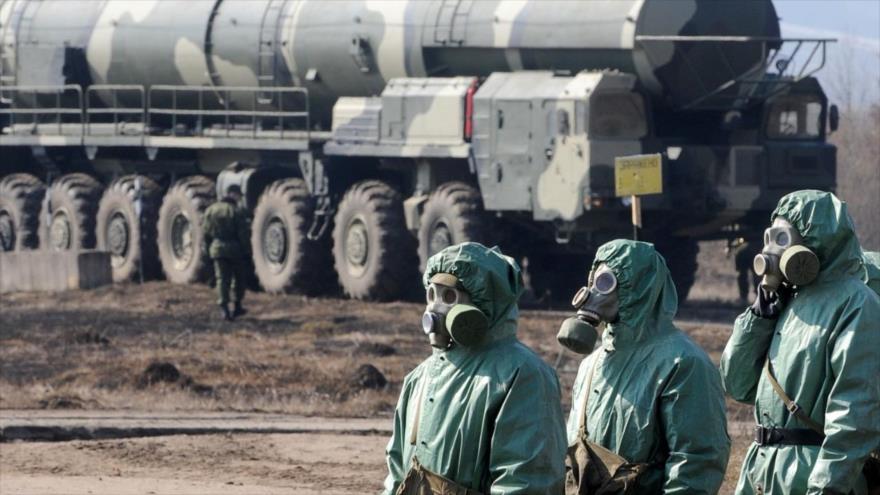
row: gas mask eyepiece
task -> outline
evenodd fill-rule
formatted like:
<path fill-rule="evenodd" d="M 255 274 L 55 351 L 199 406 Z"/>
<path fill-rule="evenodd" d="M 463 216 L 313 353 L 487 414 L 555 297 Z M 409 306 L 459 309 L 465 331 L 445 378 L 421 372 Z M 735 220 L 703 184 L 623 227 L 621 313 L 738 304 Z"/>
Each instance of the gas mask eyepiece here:
<path fill-rule="evenodd" d="M 569 318 L 563 322 L 557 335 L 558 342 L 563 346 L 579 354 L 587 354 L 592 351 L 598 338 L 598 325 L 602 322 L 611 322 L 615 320 L 618 312 L 617 279 L 613 272 L 603 264 L 595 272 L 590 274 L 588 286 L 580 289 L 575 295 L 572 301 L 572 305 L 577 311 L 576 315 Z"/>
<path fill-rule="evenodd" d="M 820 267 L 818 257 L 808 248 L 804 246 L 800 233 L 785 219 L 777 216 L 770 228 L 766 229 L 764 233 L 764 246 L 761 253 L 756 256 L 753 261 L 753 268 L 755 273 L 762 278 L 761 288 L 768 291 L 775 292 L 784 281 L 796 286 L 803 286 L 813 282 L 818 275 Z"/>
<path fill-rule="evenodd" d="M 422 317 L 422 329 L 428 336 L 432 346 L 436 348 L 445 349 L 449 348 L 456 344 L 464 346 L 477 346 L 483 342 L 488 332 L 489 323 L 485 314 L 472 304 L 469 295 L 456 287 L 457 280 L 454 276 L 447 274 L 438 274 L 433 277 L 426 291 L 426 310 Z"/>

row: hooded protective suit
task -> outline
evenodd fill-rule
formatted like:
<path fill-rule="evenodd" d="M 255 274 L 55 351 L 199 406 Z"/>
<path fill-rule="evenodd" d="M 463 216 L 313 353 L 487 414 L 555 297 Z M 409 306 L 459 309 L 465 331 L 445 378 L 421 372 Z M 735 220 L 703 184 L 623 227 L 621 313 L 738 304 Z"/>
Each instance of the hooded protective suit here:
<path fill-rule="evenodd" d="M 726 429 L 725 404 L 718 371 L 704 351 L 673 325 L 673 319 L 677 310 L 677 295 L 666 263 L 650 243 L 616 240 L 599 247 L 592 269 L 605 262 L 618 279 L 619 320 L 606 326 L 600 346 L 582 362 L 573 390 L 572 407 L 567 427 L 568 443 L 575 443 L 581 416 L 585 384 L 596 360 L 585 427 L 591 440 L 627 459 L 631 463 L 654 463 L 640 480 L 636 493 L 716 493 L 722 483 L 729 455 L 730 441 Z"/>
<path fill-rule="evenodd" d="M 867 285 L 876 293 L 880 296 L 880 252 L 863 251 L 863 262 L 865 266 L 865 273 L 864 278 Z"/>
<path fill-rule="evenodd" d="M 776 320 L 758 317 L 748 309 L 737 318 L 732 335 L 722 356 L 721 369 L 724 388 L 736 400 L 755 405 L 756 422 L 765 427 L 805 429 L 809 426 L 789 412 L 763 371 L 767 358 L 776 379 L 786 393 L 811 420 L 822 426 L 825 436 L 821 446 L 797 445 L 752 445 L 746 455 L 737 488 L 739 494 L 768 493 L 781 494 L 804 493 L 865 493 L 866 487 L 861 471 L 867 456 L 880 445 L 880 299 L 862 282 L 861 251 L 845 204 L 829 193 L 817 191 L 799 191 L 782 197 L 771 219 L 781 216 L 798 229 L 805 245 L 818 256 L 820 267 L 818 278 L 812 283 L 799 288 Z"/>
<path fill-rule="evenodd" d="M 394 494 L 416 457 L 423 467 L 468 488 L 487 494 L 533 494 L 564 493 L 565 433 L 558 380 L 552 368 L 516 338 L 518 310 L 517 299 L 522 290 L 521 271 L 512 259 L 476 243 L 465 243 L 447 248 L 429 259 L 424 276 L 425 287 L 433 274 L 444 273 L 455 275 L 473 302 L 489 319 L 489 332 L 485 343 L 475 347 L 455 346 L 447 350 L 433 349 L 432 355 L 406 376 L 395 413 L 393 435 L 386 450 L 389 473 L 383 493 Z"/>

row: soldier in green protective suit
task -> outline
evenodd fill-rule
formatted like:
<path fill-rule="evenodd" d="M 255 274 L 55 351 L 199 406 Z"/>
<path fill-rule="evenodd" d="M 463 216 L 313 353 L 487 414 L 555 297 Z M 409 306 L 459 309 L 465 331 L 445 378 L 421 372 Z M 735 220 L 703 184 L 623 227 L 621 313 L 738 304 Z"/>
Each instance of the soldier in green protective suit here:
<path fill-rule="evenodd" d="M 389 474 L 385 481 L 384 494 L 562 494 L 564 489 L 565 436 L 558 381 L 552 369 L 517 339 L 518 298 L 522 290 L 521 271 L 512 259 L 477 243 L 465 243 L 447 248 L 429 258 L 424 276 L 428 305 L 421 324 L 433 347 L 432 355 L 405 377 L 394 418 L 393 434 L 386 451 Z"/>
<path fill-rule="evenodd" d="M 797 191 L 782 198 L 771 217 L 772 226 L 765 231 L 764 249 L 755 259 L 755 271 L 763 277 L 756 302 L 738 317 L 731 337 L 722 356 L 721 369 L 724 388 L 735 400 L 755 405 L 755 440 L 746 455 L 737 487 L 738 494 L 869 494 L 865 467 L 871 453 L 880 446 L 880 299 L 863 281 L 862 253 L 846 205 L 830 193 L 818 191 Z"/>
<path fill-rule="evenodd" d="M 717 369 L 703 350 L 673 325 L 677 308 L 677 294 L 665 260 L 649 243 L 616 239 L 599 247 L 586 286 L 580 290 L 572 302 L 579 314 L 563 323 L 559 337 L 560 343 L 577 352 L 588 353 L 596 339 L 596 327 L 605 322 L 600 346 L 582 361 L 573 389 L 572 407 L 567 426 L 573 493 L 627 494 L 660 493 L 715 494 L 722 483 L 730 451 L 730 441 L 726 428 L 724 397 Z M 576 346 L 573 341 L 580 339 L 588 342 Z"/>
<path fill-rule="evenodd" d="M 202 223 L 204 244 L 214 265 L 218 301 L 223 319 L 230 320 L 247 313 L 241 304 L 246 288 L 246 270 L 249 253 L 249 228 L 245 210 L 239 206 L 243 194 L 238 185 L 233 185 L 228 188 L 224 197 L 210 206 L 206 211 Z M 230 289 L 232 290 L 234 308 L 231 313 L 228 305 L 230 301 Z"/>

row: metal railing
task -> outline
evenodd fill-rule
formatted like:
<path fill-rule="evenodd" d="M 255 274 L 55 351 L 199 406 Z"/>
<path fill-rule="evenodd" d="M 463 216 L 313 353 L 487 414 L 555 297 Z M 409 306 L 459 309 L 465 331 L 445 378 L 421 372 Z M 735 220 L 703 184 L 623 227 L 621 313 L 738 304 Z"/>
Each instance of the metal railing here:
<path fill-rule="evenodd" d="M 137 135 L 142 135 L 146 133 L 146 93 L 144 87 L 140 85 L 92 85 L 86 89 L 85 106 L 85 135 L 95 135 L 93 128 L 94 124 L 112 125 L 111 135 L 129 135 L 133 132 Z M 125 129 L 125 124 L 137 124 L 141 127 L 130 130 Z"/>
<path fill-rule="evenodd" d="M 308 133 L 310 127 L 308 95 L 305 88 L 289 88 L 155 85 L 150 88 L 147 95 L 147 124 L 150 129 L 164 128 L 173 136 L 201 136 L 209 129 L 220 131 L 211 137 L 244 137 L 254 139 L 284 139 L 286 134 L 295 131 Z"/>
<path fill-rule="evenodd" d="M 33 135 L 107 137 L 201 137 L 278 140 L 288 138 L 309 139 L 310 115 L 307 89 L 303 88 L 192 86 L 157 85 L 148 89 L 140 85 L 93 85 L 84 89 L 78 85 L 55 86 L 3 86 L 4 93 L 10 97 L 9 107 L 0 107 L 0 119 L 10 133 Z"/>
<path fill-rule="evenodd" d="M 837 40 L 821 38 L 787 38 L 752 36 L 691 36 L 641 35 L 634 38 L 645 48 L 644 53 L 651 61 L 651 50 L 647 49 L 652 43 L 663 42 L 712 44 L 715 49 L 717 59 L 723 62 L 730 75 L 727 81 L 713 88 L 706 87 L 706 83 L 697 77 L 694 82 L 700 86 L 705 94 L 682 106 L 685 108 L 727 108 L 731 106 L 745 106 L 755 101 L 763 100 L 781 92 L 798 81 L 812 75 L 825 66 L 827 54 L 827 44 Z M 745 45 L 755 45 L 761 49 L 761 59 L 749 70 L 737 72 L 722 47 L 726 44 Z M 676 53 L 681 55 L 683 63 L 690 67 L 692 74 L 699 74 L 687 52 L 676 47 Z M 732 91 L 733 86 L 740 84 L 740 91 Z"/>
<path fill-rule="evenodd" d="M 8 115 L 8 125 L 11 131 L 15 130 L 17 126 L 26 125 L 30 126 L 29 134 L 71 135 L 65 131 L 65 124 L 68 130 L 74 130 L 73 135 L 83 136 L 83 91 L 79 85 L 42 86 L 38 85 L 22 85 L 20 86 L 3 86 L 2 91 L 10 100 L 9 107 L 0 107 L 0 115 Z M 57 133 L 48 133 L 47 125 L 55 129 Z"/>

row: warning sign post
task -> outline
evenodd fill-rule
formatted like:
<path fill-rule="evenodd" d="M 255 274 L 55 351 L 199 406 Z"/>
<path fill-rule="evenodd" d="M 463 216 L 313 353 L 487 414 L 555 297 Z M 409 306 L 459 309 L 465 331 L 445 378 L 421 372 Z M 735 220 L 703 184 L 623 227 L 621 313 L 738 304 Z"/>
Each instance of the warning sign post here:
<path fill-rule="evenodd" d="M 662 155 L 656 154 L 623 156 L 615 158 L 615 194 L 619 197 L 630 196 L 631 200 L 633 233 L 633 239 L 638 240 L 638 229 L 642 227 L 641 208 L 640 196 L 652 194 L 659 194 L 663 193 Z"/>

